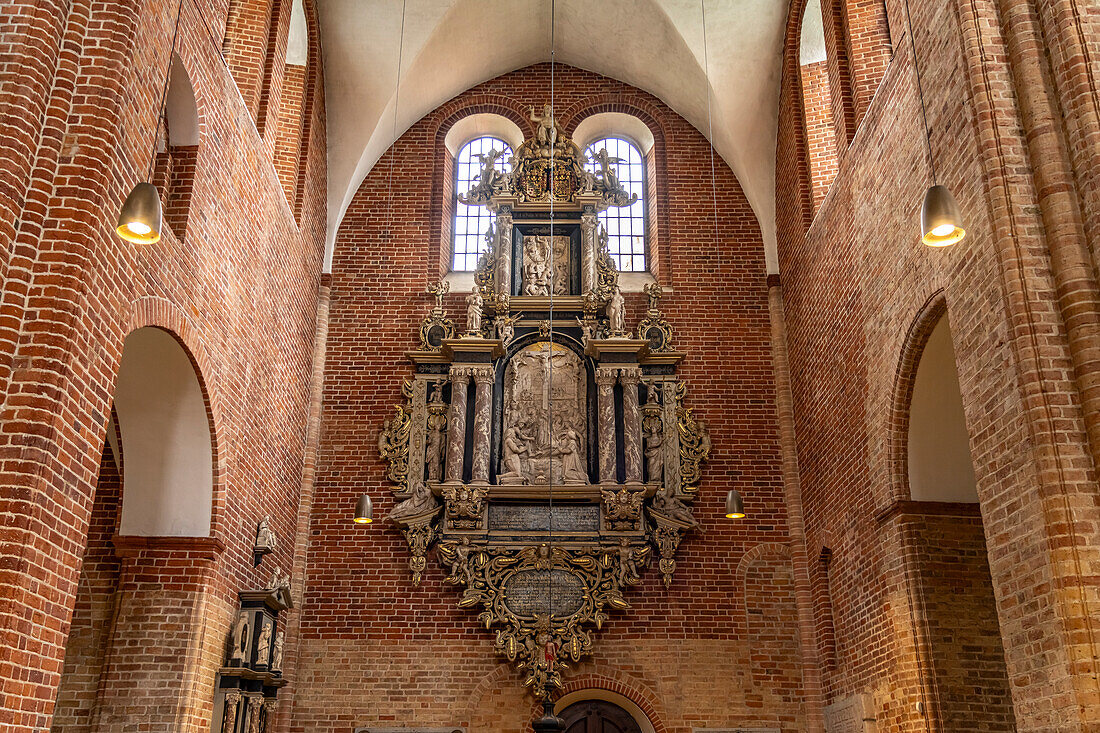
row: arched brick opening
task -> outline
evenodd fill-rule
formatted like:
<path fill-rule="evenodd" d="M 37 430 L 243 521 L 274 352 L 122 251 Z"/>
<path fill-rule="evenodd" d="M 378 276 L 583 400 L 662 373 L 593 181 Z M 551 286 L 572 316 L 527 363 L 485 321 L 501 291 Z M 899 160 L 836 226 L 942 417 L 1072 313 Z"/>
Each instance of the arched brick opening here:
<path fill-rule="evenodd" d="M 275 139 L 274 164 L 295 219 L 300 222 L 311 142 L 313 116 L 317 97 L 322 93 L 321 52 L 314 0 L 291 0 L 287 52 L 285 59 L 279 102 L 277 135 Z"/>
<path fill-rule="evenodd" d="M 172 730 L 199 731 L 197 720 L 188 714 L 202 650 L 204 601 L 213 581 L 210 570 L 224 546 L 215 536 L 223 500 L 216 437 L 219 420 L 202 371 L 210 359 L 187 319 L 169 302 L 149 297 L 133 303 L 113 393 L 114 404 L 107 425 L 57 697 L 52 730 L 70 733 L 111 728 L 129 720 L 134 706 L 144 707 L 143 720 Z M 187 446 L 208 454 L 209 484 L 193 470 L 203 468 Z M 156 457 L 157 444 L 164 446 L 165 456 Z M 127 500 L 126 476 L 133 487 Z M 158 425 L 156 414 L 167 416 Z"/>
<path fill-rule="evenodd" d="M 266 113 L 270 98 L 270 89 L 284 0 L 230 0 L 222 47 L 223 55 L 245 103 L 261 137 L 264 133 Z"/>

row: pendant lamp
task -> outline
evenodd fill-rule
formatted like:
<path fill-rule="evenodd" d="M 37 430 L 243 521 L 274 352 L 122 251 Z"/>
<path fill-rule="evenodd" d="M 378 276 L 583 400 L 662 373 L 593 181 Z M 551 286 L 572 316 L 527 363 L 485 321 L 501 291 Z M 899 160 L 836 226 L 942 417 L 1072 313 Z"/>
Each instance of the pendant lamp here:
<path fill-rule="evenodd" d="M 919 65 L 908 0 L 905 1 L 906 16 L 918 92 L 921 108 L 925 139 L 932 176 L 932 186 L 926 191 L 921 210 L 921 225 L 922 241 L 925 245 L 933 247 L 948 247 L 961 241 L 966 235 L 960 211 L 951 192 L 945 186 L 938 184 L 931 144 Z"/>
<path fill-rule="evenodd" d="M 147 181 L 142 181 L 135 185 L 127 197 L 120 211 L 115 232 L 124 240 L 141 245 L 154 244 L 160 240 L 163 224 L 163 215 L 159 191 L 153 184 Z M 171 66 L 174 58 L 182 11 L 183 0 L 179 2 L 169 57 L 169 70 L 166 76 L 158 111 L 156 129 L 147 178 L 151 178 L 156 157 L 156 147 L 160 132 L 160 126 L 164 118 L 171 75 Z"/>
<path fill-rule="evenodd" d="M 353 518 L 354 522 L 360 524 L 369 524 L 373 522 L 373 506 L 372 501 L 369 495 L 365 493 L 359 497 L 356 505 L 355 514 Z"/>
<path fill-rule="evenodd" d="M 729 519 L 741 519 L 746 517 L 743 500 L 739 492 L 734 489 L 730 489 L 727 494 L 725 508 L 725 516 Z"/>

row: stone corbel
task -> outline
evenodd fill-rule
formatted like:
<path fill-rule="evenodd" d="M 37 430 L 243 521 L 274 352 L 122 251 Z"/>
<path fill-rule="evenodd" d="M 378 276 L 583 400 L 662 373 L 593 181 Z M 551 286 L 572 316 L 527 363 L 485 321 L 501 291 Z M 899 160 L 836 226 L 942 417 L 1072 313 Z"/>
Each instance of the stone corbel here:
<path fill-rule="evenodd" d="M 657 548 L 659 555 L 659 561 L 658 565 L 666 588 L 670 588 L 676 567 L 675 555 L 682 539 L 683 533 L 691 529 L 693 525 L 652 510 L 648 512 L 654 523 L 653 529 L 653 541 Z"/>
<path fill-rule="evenodd" d="M 406 518 L 395 520 L 404 535 L 408 545 L 410 553 L 409 566 L 415 586 L 419 586 L 423 573 L 426 568 L 426 557 L 427 549 L 435 539 L 436 531 L 433 521 L 443 507 L 437 507 L 427 512 Z"/>

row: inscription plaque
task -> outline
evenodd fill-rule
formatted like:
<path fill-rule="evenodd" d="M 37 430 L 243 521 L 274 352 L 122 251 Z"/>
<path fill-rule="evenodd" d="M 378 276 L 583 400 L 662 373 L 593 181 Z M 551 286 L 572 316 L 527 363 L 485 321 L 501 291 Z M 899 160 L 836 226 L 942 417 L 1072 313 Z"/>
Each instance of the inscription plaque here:
<path fill-rule="evenodd" d="M 551 514 L 549 505 L 527 505 L 491 504 L 488 512 L 489 528 L 494 531 L 517 531 L 546 532 L 551 529 Z M 600 509 L 599 505 L 555 505 L 553 509 L 553 532 L 599 532 Z"/>
<path fill-rule="evenodd" d="M 579 611 L 583 603 L 585 588 L 581 579 L 566 571 L 558 569 L 548 570 L 525 570 L 517 572 L 507 580 L 504 586 L 504 601 L 509 611 L 518 616 L 531 617 L 541 614 L 552 608 L 552 616 L 559 618 L 568 617 Z"/>

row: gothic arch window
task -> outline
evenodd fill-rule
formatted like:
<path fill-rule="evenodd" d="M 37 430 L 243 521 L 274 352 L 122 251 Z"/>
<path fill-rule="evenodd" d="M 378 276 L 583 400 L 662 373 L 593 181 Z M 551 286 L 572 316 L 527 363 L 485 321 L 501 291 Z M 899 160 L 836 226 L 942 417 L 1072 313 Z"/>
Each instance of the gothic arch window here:
<path fill-rule="evenodd" d="M 497 163 L 498 168 L 506 172 L 510 171 L 510 160 L 514 149 L 503 139 L 490 135 L 480 135 L 462 145 L 455 158 L 454 211 L 451 270 L 456 271 L 472 271 L 476 269 L 478 259 L 485 250 L 485 234 L 492 222 L 493 216 L 486 207 L 465 205 L 457 197 L 468 191 L 473 185 L 480 171 L 480 156 L 488 153 L 492 150 L 503 151 L 503 156 Z"/>
<path fill-rule="evenodd" d="M 618 178 L 628 193 L 637 194 L 638 200 L 628 207 L 612 207 L 600 214 L 598 218 L 608 233 L 608 249 L 620 272 L 645 272 L 647 268 L 647 238 L 645 190 L 646 172 L 645 159 L 637 145 L 621 136 L 606 136 L 591 142 L 584 148 L 588 158 L 586 169 L 595 172 L 599 166 L 594 157 L 604 149 L 610 158 L 620 160 L 614 166 Z"/>

